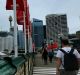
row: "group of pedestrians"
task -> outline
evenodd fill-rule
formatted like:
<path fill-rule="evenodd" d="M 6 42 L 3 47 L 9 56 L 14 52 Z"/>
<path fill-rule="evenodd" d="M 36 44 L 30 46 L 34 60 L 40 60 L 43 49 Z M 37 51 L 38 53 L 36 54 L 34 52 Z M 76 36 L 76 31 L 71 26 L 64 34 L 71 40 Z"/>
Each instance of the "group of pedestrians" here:
<path fill-rule="evenodd" d="M 78 50 L 70 46 L 68 39 L 62 39 L 61 42 L 62 48 L 59 48 L 56 55 L 56 64 L 55 62 L 56 66 L 56 75 L 77 75 L 78 71 L 80 68 L 80 53 L 77 51 Z M 48 49 L 46 45 L 44 45 L 42 49 L 42 59 L 44 60 L 44 64 L 48 64 L 47 63 L 49 57 L 49 60 L 52 64 L 52 60 L 54 53 L 54 51 L 53 50 L 49 50 L 48 52 Z"/>
<path fill-rule="evenodd" d="M 44 45 L 42 48 L 42 59 L 45 65 L 46 64 L 48 63 L 48 58 L 49 60 L 49 62 L 52 63 L 52 60 L 54 56 L 54 54 L 53 50 L 48 50 L 47 45 Z"/>

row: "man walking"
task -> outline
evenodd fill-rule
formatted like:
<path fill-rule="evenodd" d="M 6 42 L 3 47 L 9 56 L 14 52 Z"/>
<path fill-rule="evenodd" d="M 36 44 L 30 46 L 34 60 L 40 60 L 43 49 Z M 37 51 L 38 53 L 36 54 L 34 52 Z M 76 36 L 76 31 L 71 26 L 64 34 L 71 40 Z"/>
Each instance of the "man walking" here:
<path fill-rule="evenodd" d="M 62 49 L 60 50 L 58 50 L 56 57 L 57 57 L 56 62 L 57 66 L 56 64 L 56 75 L 77 75 L 78 70 L 71 70 L 70 67 L 68 67 L 69 62 L 70 60 L 67 61 L 67 59 L 65 63 L 65 60 L 64 58 L 66 57 L 69 58 L 72 58 L 68 56 L 70 56 L 70 54 L 73 55 L 75 55 L 77 59 L 79 64 L 80 64 L 80 55 L 76 49 L 72 49 L 69 45 L 69 43 L 68 39 L 62 39 Z M 66 65 L 70 70 L 66 69 L 68 70 L 65 69 Z M 69 65 L 72 67 L 74 66 L 71 66 L 72 64 Z M 67 63 L 67 65 L 64 64 Z M 76 60 L 75 59 L 75 61 L 76 61 Z"/>
<path fill-rule="evenodd" d="M 46 46 L 47 45 L 43 46 L 42 51 L 42 59 L 44 60 L 44 64 L 47 65 L 48 54 Z"/>

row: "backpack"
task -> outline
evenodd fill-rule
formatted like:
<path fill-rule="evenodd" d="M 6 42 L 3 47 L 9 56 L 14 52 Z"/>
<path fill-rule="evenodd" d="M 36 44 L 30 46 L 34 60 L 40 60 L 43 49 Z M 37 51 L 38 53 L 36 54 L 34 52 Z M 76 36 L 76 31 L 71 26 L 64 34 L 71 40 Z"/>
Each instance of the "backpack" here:
<path fill-rule="evenodd" d="M 79 70 L 79 65 L 78 60 L 75 55 L 74 53 L 73 55 L 74 50 L 73 47 L 69 53 L 68 53 L 62 49 L 59 50 L 62 51 L 64 54 L 64 63 L 63 68 L 64 66 L 65 71 L 72 71 Z"/>

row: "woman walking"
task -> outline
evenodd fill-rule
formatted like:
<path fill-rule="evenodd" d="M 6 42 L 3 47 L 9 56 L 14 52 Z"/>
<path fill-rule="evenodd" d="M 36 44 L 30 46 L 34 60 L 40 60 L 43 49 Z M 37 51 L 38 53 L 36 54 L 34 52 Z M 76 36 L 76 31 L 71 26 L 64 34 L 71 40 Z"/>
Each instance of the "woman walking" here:
<path fill-rule="evenodd" d="M 46 47 L 45 45 L 42 49 L 43 53 L 42 51 L 42 58 L 44 62 L 44 64 L 47 64 L 48 54 Z"/>

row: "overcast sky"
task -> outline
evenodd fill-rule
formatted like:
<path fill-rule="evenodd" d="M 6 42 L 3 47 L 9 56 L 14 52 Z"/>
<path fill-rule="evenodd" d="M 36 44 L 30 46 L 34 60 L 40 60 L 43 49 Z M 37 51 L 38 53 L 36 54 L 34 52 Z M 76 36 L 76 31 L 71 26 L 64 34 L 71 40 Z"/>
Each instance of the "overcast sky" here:
<path fill-rule="evenodd" d="M 45 21 L 45 16 L 48 14 L 67 14 L 67 20 L 69 29 L 69 33 L 74 33 L 79 30 L 80 30 L 80 16 L 79 18 L 80 14 L 80 0 L 28 0 L 30 11 L 30 17 L 32 18 L 36 18 L 44 21 L 42 22 L 45 24 L 46 24 Z M 9 11 L 8 9 L 7 12 L 5 7 L 6 5 L 6 0 L 0 0 L 0 30 L 3 30 L 8 31 L 9 29 L 9 24 L 10 26 L 8 19 L 9 15 L 13 15 L 13 11 Z M 18 27 L 21 29 L 21 26 Z"/>

